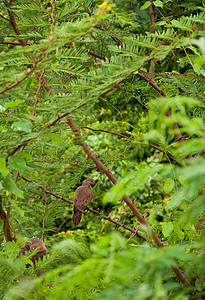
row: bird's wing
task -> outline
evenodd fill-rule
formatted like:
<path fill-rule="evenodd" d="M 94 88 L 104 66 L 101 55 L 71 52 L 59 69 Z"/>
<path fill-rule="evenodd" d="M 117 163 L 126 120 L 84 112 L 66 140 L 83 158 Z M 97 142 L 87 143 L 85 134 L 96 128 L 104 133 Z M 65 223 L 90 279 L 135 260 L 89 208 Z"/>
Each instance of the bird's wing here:
<path fill-rule="evenodd" d="M 89 204 L 92 199 L 93 195 L 92 189 L 89 187 L 85 186 L 81 186 L 77 188 L 75 194 L 76 207 L 80 210 L 84 210 Z"/>
<path fill-rule="evenodd" d="M 92 199 L 93 193 L 91 188 L 85 186 L 81 186 L 76 189 L 74 202 L 73 207 L 73 223 L 78 225 L 79 224 L 81 220 L 82 212 L 88 205 Z"/>

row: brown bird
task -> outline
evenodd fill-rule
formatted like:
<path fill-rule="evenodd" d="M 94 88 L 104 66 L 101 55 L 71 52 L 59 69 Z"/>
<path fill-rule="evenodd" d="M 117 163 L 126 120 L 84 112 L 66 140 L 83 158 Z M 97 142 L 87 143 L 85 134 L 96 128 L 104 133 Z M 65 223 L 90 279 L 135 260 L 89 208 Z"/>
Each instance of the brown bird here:
<path fill-rule="evenodd" d="M 41 259 L 47 254 L 47 250 L 44 244 L 41 240 L 36 237 L 33 237 L 29 239 L 32 242 L 25 242 L 25 244 L 24 248 L 21 248 L 19 252 L 19 254 L 21 254 L 25 255 L 26 250 L 27 251 L 31 251 L 37 248 L 39 248 L 38 252 L 30 258 L 33 263 L 35 267 L 36 263 L 36 260 L 37 262 L 39 258 Z M 26 267 L 28 267 L 31 265 L 27 264 Z"/>
<path fill-rule="evenodd" d="M 73 206 L 73 224 L 79 225 L 78 224 L 80 223 L 82 215 L 82 213 L 86 208 L 89 204 L 92 199 L 93 195 L 93 193 L 92 189 L 90 185 L 93 184 L 95 184 L 94 180 L 92 178 L 88 178 L 84 180 L 82 185 L 77 188 L 75 192 L 75 196 Z"/>

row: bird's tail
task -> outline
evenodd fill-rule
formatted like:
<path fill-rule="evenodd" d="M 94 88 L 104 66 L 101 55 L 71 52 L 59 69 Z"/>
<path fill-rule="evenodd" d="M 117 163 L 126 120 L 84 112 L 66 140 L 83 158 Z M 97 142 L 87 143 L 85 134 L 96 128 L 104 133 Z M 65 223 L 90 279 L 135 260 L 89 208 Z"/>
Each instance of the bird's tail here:
<path fill-rule="evenodd" d="M 79 224 L 81 220 L 82 214 L 80 211 L 76 211 L 74 208 L 73 216 L 73 220 L 72 218 L 73 224 L 79 225 L 77 224 Z"/>

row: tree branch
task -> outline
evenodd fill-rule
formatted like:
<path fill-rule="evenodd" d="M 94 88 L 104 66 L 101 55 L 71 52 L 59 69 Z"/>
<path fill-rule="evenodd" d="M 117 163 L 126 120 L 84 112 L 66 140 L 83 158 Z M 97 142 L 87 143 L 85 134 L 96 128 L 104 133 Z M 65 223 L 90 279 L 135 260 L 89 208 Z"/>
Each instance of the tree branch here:
<path fill-rule="evenodd" d="M 1 14 L 0 13 L 0 17 L 4 19 L 5 20 L 10 22 L 10 20 L 5 17 Z"/>
<path fill-rule="evenodd" d="M 122 78 L 114 83 L 114 85 L 113 85 L 108 89 L 102 92 L 101 91 L 100 97 L 103 96 L 108 93 L 114 89 L 122 82 L 129 78 L 135 71 L 132 71 L 123 78 Z"/>
<path fill-rule="evenodd" d="M 17 119 L 19 121 L 21 121 L 21 119 L 17 117 L 3 111 L 0 111 L 0 113 L 1 113 L 10 117 Z"/>
<path fill-rule="evenodd" d="M 42 58 L 35 62 L 30 71 L 28 72 L 27 73 L 23 78 L 17 81 L 12 85 L 8 86 L 2 90 L 0 91 L 0 95 L 1 94 L 7 91 L 8 90 L 9 90 L 17 86 L 18 85 L 27 78 L 28 78 L 30 74 L 32 74 L 35 69 L 40 61 L 42 60 L 44 56 Z"/>
<path fill-rule="evenodd" d="M 12 229 L 11 228 L 9 220 L 6 213 L 3 208 L 2 205 L 2 197 L 0 194 L 0 220 L 4 221 L 3 228 L 4 235 L 6 242 L 12 241 L 16 241 L 16 238 L 14 233 Z"/>
<path fill-rule="evenodd" d="M 20 42 L 6 41 L 4 42 L 0 42 L 0 44 L 6 44 L 10 45 L 8 44 L 16 46 L 18 45 L 21 45 L 22 46 Z M 35 42 L 27 43 L 27 45 L 37 44 L 40 44 L 40 42 L 34 41 Z"/>
<path fill-rule="evenodd" d="M 88 54 L 95 57 L 100 59 L 106 61 L 106 58 L 105 57 L 98 54 L 94 52 L 90 51 L 88 51 Z"/>
<path fill-rule="evenodd" d="M 131 137 L 118 133 L 112 132 L 107 130 L 95 129 L 85 126 L 79 128 L 86 129 L 90 129 L 88 130 L 103 132 L 108 133 L 122 137 L 128 139 L 133 139 L 135 138 Z"/>
<path fill-rule="evenodd" d="M 149 83 L 147 84 L 150 84 L 154 89 L 158 91 L 161 96 L 165 96 L 166 94 L 159 88 L 157 84 L 156 84 L 150 79 L 143 75 L 143 74 L 139 72 L 135 75 L 137 76 L 144 80 L 145 81 Z"/>
<path fill-rule="evenodd" d="M 15 19 L 12 13 L 9 8 L 11 5 L 11 1 L 9 2 L 4 1 L 4 4 L 8 7 L 7 9 L 9 16 L 9 20 L 13 28 L 14 32 L 18 35 L 20 35 L 20 31 L 17 26 Z M 20 44 L 24 47 L 25 46 L 27 45 L 27 40 L 25 39 L 19 39 Z"/>

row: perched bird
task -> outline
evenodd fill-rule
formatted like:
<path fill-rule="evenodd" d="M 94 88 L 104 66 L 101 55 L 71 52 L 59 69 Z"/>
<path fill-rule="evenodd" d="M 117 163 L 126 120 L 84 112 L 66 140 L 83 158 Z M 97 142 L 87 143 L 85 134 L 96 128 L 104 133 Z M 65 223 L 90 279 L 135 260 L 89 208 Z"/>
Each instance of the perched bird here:
<path fill-rule="evenodd" d="M 90 185 L 93 184 L 95 184 L 94 180 L 92 178 L 88 178 L 84 180 L 82 185 L 77 188 L 75 192 L 75 196 L 73 206 L 73 224 L 79 225 L 78 224 L 80 223 L 82 215 L 82 213 L 86 208 L 89 204 L 92 199 L 93 195 L 93 193 L 92 189 Z"/>
<path fill-rule="evenodd" d="M 21 248 L 19 252 L 19 254 L 21 254 L 25 255 L 26 250 L 27 251 L 31 251 L 37 248 L 39 248 L 38 252 L 31 257 L 31 261 L 32 261 L 35 267 L 36 263 L 36 260 L 37 262 L 39 258 L 41 259 L 47 254 L 47 250 L 44 244 L 41 240 L 36 237 L 29 238 L 31 242 L 25 242 L 25 244 L 24 248 Z M 26 267 L 28 267 L 31 265 L 27 264 Z"/>

